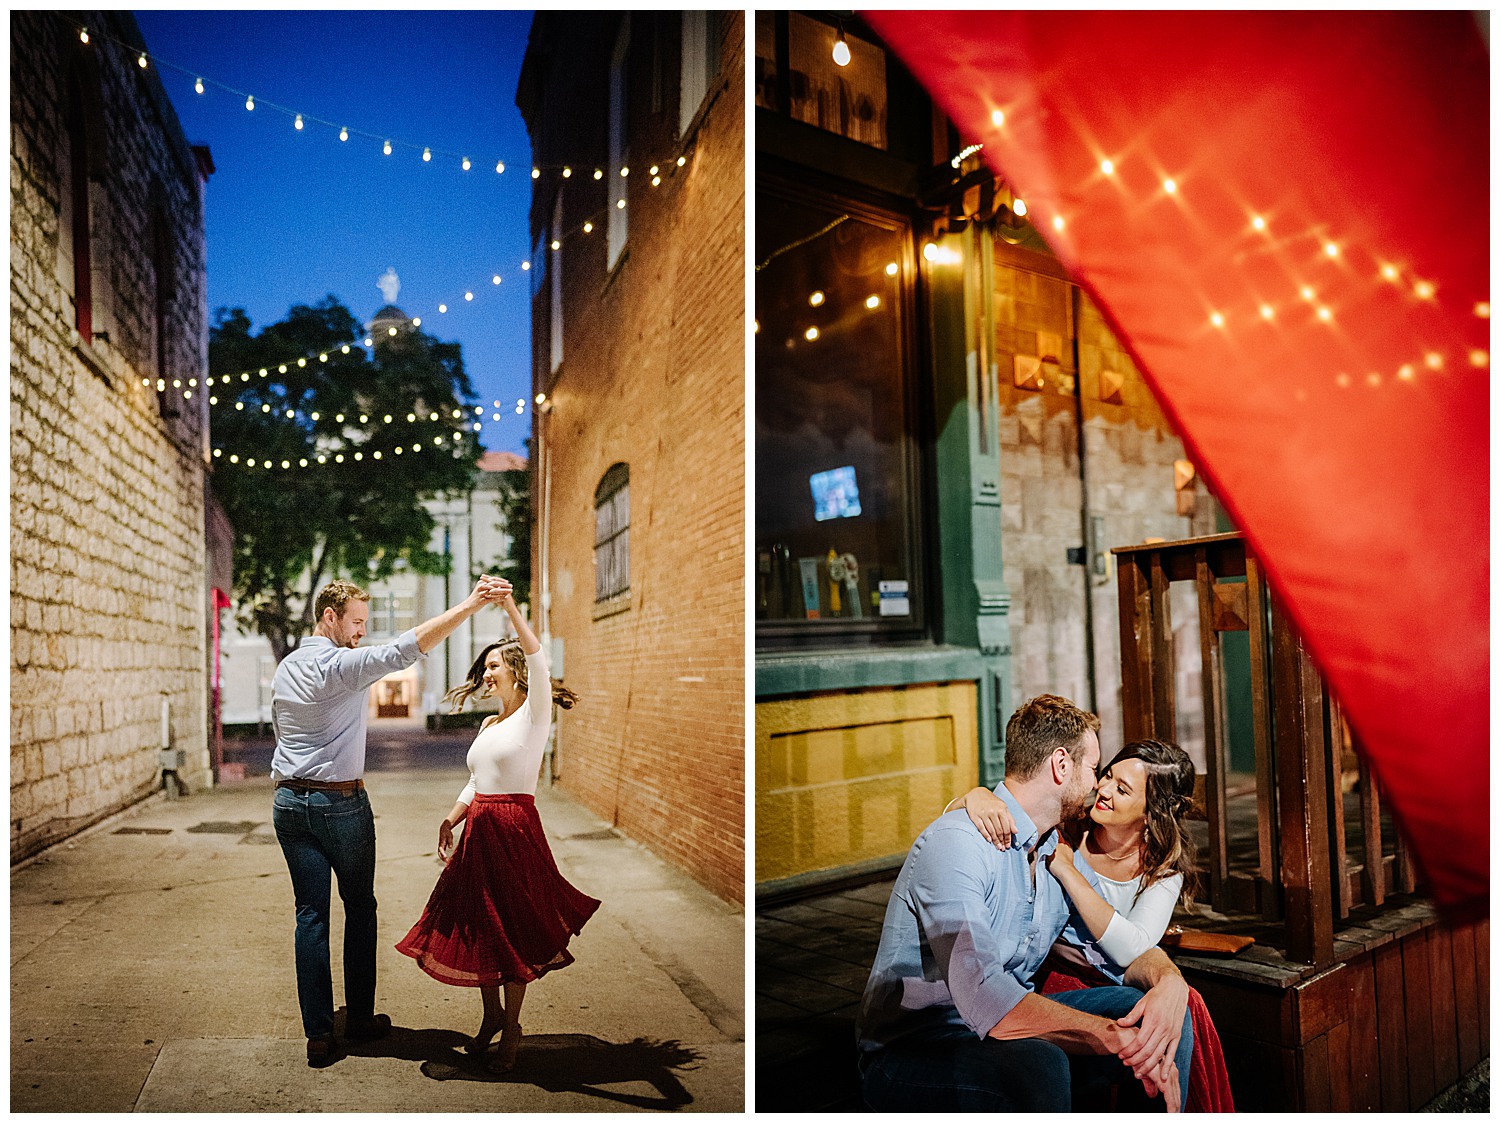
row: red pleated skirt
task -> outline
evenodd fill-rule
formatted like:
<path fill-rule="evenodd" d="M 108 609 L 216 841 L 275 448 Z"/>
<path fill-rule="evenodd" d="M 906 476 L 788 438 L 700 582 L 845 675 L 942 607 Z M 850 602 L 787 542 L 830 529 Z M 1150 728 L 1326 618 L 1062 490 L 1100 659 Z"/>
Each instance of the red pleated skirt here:
<path fill-rule="evenodd" d="M 601 903 L 576 889 L 561 875 L 546 840 L 531 794 L 477 794 L 473 799 L 455 851 L 441 873 L 421 918 L 396 947 L 436 980 L 455 986 L 495 986 L 507 983 L 529 983 L 574 961 L 566 947 Z"/>

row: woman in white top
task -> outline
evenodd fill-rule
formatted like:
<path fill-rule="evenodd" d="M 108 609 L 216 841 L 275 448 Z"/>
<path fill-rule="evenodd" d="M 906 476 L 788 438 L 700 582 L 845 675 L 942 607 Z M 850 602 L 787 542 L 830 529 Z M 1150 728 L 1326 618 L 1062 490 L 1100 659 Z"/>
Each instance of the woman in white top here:
<path fill-rule="evenodd" d="M 566 946 L 601 903 L 570 885 L 558 870 L 536 813 L 534 797 L 554 704 L 570 709 L 578 695 L 553 681 L 540 643 L 508 592 L 498 600 L 510 618 L 518 639 L 489 645 L 480 654 L 462 684 L 445 696 L 458 709 L 473 695 L 498 697 L 500 711 L 485 720 L 467 756 L 471 778 L 439 829 L 439 852 L 446 863 L 420 920 L 397 946 L 437 981 L 480 988 L 484 1013 L 479 1031 L 465 1048 L 483 1055 L 497 1031 L 502 1035 L 491 1068 L 508 1072 L 514 1065 L 521 1037 L 520 1012 L 527 984 L 574 961 Z M 455 846 L 454 829 L 463 826 Z"/>
<path fill-rule="evenodd" d="M 1155 740 L 1141 740 L 1127 744 L 1102 773 L 1086 823 L 1066 825 L 1048 867 L 1073 904 L 1069 923 L 1053 948 L 1055 957 L 1073 968 L 1095 971 L 1117 984 L 1132 960 L 1161 940 L 1182 890 L 1196 887 L 1194 846 L 1183 822 L 1191 802 L 1196 769 L 1188 756 L 1177 744 Z M 1007 846 L 1015 828 L 1004 803 L 983 787 L 971 790 L 959 802 L 988 841 Z"/>

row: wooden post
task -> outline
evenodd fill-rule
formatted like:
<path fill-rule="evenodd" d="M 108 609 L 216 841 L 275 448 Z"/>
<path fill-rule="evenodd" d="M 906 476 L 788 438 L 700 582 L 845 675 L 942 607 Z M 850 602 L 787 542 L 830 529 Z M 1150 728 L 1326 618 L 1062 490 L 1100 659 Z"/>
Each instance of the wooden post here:
<path fill-rule="evenodd" d="M 1205 547 L 1195 549 L 1195 563 L 1203 673 L 1203 698 L 1206 768 L 1204 800 L 1209 842 L 1207 858 L 1209 897 L 1216 909 L 1223 911 L 1228 907 L 1225 884 L 1228 872 L 1228 825 L 1226 800 L 1227 744 L 1227 714 L 1220 637 L 1214 610 L 1214 577 Z"/>
<path fill-rule="evenodd" d="M 1364 903 L 1378 907 L 1384 903 L 1391 880 L 1384 857 L 1383 833 L 1381 820 L 1379 787 L 1373 773 L 1361 758 L 1360 765 L 1360 797 L 1363 834 L 1364 864 L 1362 879 Z"/>
<path fill-rule="evenodd" d="M 1279 842 L 1279 813 L 1276 798 L 1276 773 L 1272 742 L 1272 715 L 1268 665 L 1271 647 L 1267 632 L 1267 588 L 1258 560 L 1247 552 L 1246 568 L 1254 743 L 1255 750 L 1258 845 L 1257 900 L 1252 908 L 1271 921 L 1281 916 L 1280 898 L 1276 890 L 1280 865 Z"/>
<path fill-rule="evenodd" d="M 1272 604 L 1272 649 L 1276 782 L 1281 831 L 1281 881 L 1286 912 L 1288 960 L 1322 966 L 1333 962 L 1331 875 L 1327 849 L 1328 827 L 1322 685 L 1315 667 L 1302 649 L 1289 620 L 1274 596 Z"/>
<path fill-rule="evenodd" d="M 1170 605 L 1170 579 L 1164 567 L 1162 551 L 1154 548 L 1149 554 L 1149 566 L 1152 652 L 1153 656 L 1151 701 L 1153 730 L 1150 736 L 1175 742 L 1177 738 L 1175 711 L 1175 657 Z"/>
<path fill-rule="evenodd" d="M 1342 759 L 1345 725 L 1341 708 L 1319 681 L 1325 716 L 1325 729 L 1322 737 L 1328 798 L 1329 828 L 1328 843 L 1333 894 L 1332 902 L 1339 918 L 1347 918 L 1353 905 L 1345 823 L 1342 781 Z"/>
<path fill-rule="evenodd" d="M 1140 554 L 1132 553 L 1118 556 L 1117 569 L 1121 651 L 1123 736 L 1127 742 L 1155 735 L 1148 703 L 1153 694 L 1152 626 L 1150 590 L 1142 572 Z"/>

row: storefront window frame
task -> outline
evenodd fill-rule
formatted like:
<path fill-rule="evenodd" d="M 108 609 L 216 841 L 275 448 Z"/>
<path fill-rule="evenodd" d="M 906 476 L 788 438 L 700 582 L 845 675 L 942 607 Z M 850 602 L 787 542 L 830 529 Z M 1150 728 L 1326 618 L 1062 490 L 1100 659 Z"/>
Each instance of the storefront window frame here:
<path fill-rule="evenodd" d="M 898 339 L 907 429 L 903 443 L 901 477 L 906 497 L 906 527 L 911 614 L 907 617 L 877 617 L 812 620 L 754 620 L 757 651 L 768 652 L 824 647 L 896 644 L 930 639 L 932 623 L 940 617 L 938 569 L 930 555 L 929 529 L 931 512 L 926 485 L 929 474 L 929 423 L 923 390 L 929 379 L 923 363 L 919 260 L 916 247 L 921 225 L 908 204 L 799 167 L 761 157 L 755 180 L 757 195 L 766 190 L 786 200 L 843 215 L 901 233 Z M 761 547 L 757 531 L 751 575 L 755 579 Z"/>

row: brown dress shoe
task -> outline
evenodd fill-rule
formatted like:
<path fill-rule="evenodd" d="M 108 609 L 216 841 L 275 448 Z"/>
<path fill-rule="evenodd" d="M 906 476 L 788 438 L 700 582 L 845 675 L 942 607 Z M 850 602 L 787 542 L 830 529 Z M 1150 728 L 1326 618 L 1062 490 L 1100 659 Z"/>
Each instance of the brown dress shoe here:
<path fill-rule="evenodd" d="M 336 1038 L 331 1034 L 306 1039 L 306 1048 L 307 1064 L 313 1068 L 322 1068 L 332 1064 L 339 1056 Z"/>
<path fill-rule="evenodd" d="M 377 1040 L 388 1035 L 392 1027 L 392 1021 L 387 1014 L 375 1014 L 367 1021 L 350 1021 L 346 1027 L 344 1037 L 350 1041 L 361 1042 Z"/>

